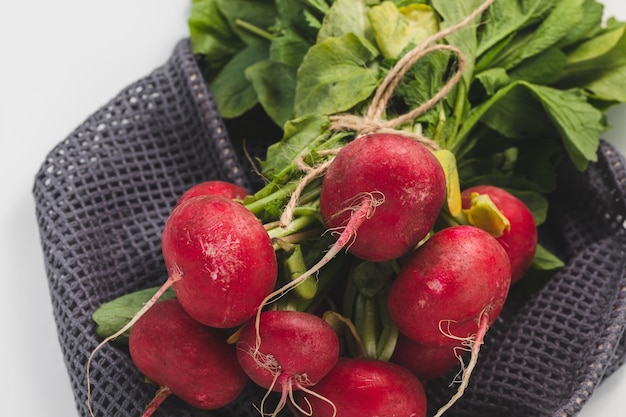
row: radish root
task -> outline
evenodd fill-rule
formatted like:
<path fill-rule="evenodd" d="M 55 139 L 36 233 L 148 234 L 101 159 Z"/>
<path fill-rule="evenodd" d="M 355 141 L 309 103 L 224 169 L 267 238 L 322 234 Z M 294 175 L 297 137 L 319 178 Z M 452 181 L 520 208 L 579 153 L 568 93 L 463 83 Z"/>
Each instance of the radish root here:
<path fill-rule="evenodd" d="M 481 345 L 483 344 L 485 335 L 489 327 L 489 317 L 487 313 L 482 313 L 479 320 L 477 333 L 473 336 L 466 338 L 461 338 L 450 334 L 449 332 L 444 334 L 456 340 L 461 340 L 463 344 L 471 354 L 469 362 L 466 367 L 460 355 L 457 355 L 462 365 L 460 384 L 455 394 L 451 397 L 449 401 L 440 408 L 434 416 L 435 417 L 440 417 L 457 401 L 462 397 L 469 383 L 470 377 L 478 361 L 478 358 Z"/>
<path fill-rule="evenodd" d="M 145 409 L 141 417 L 151 417 L 152 415 L 169 396 L 171 392 L 170 388 L 166 386 L 162 386 L 157 392 L 155 396 Z"/>
<path fill-rule="evenodd" d="M 307 411 L 298 405 L 292 393 L 296 390 L 300 390 L 310 395 L 312 395 L 326 402 L 332 406 L 334 411 L 332 417 L 336 416 L 336 407 L 332 402 L 323 396 L 306 387 L 314 385 L 309 379 L 306 373 L 297 375 L 289 375 L 283 372 L 280 365 L 273 355 L 264 354 L 248 345 L 246 349 L 238 345 L 238 349 L 242 350 L 252 356 L 259 367 L 267 370 L 273 375 L 273 379 L 261 401 L 259 407 L 255 407 L 262 417 L 276 417 L 281 410 L 286 406 L 289 400 L 292 406 L 304 415 L 308 416 L 312 415 L 312 410 Z M 265 413 L 265 404 L 277 383 L 281 383 L 281 396 L 273 412 L 269 413 Z"/>
<path fill-rule="evenodd" d="M 91 353 L 88 359 L 86 366 L 87 396 L 87 406 L 91 417 L 96 417 L 91 406 L 91 396 L 92 388 L 90 371 L 91 373 L 91 363 L 96 353 L 109 342 L 114 340 L 123 334 L 135 324 L 148 310 L 150 308 L 155 304 L 165 291 L 169 289 L 174 283 L 182 278 L 182 271 L 176 269 L 172 274 L 150 299 L 133 317 L 128 323 L 115 333 L 107 337 L 100 342 Z"/>
<path fill-rule="evenodd" d="M 304 386 L 300 385 L 297 387 L 302 391 L 310 395 L 320 399 L 328 403 L 333 409 L 333 413 L 331 417 L 335 417 L 337 413 L 337 409 L 333 402 L 327 398 L 311 390 Z M 309 405 L 309 411 L 305 410 L 301 407 L 294 401 L 293 403 L 294 407 L 304 415 L 311 416 L 313 413 L 312 407 L 308 401 L 305 396 L 305 399 Z"/>

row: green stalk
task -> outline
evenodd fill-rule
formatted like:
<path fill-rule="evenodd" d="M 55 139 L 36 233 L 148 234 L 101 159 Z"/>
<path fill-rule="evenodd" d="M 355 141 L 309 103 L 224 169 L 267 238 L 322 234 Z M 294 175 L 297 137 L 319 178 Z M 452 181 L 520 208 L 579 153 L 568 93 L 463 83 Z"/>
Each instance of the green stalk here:
<path fill-rule="evenodd" d="M 433 133 L 433 139 L 440 147 L 442 143 L 446 141 L 446 138 L 442 136 L 445 125 L 447 119 L 443 107 L 440 107 L 439 113 L 439 117 Z M 445 143 L 442 147 L 446 147 Z"/>
<path fill-rule="evenodd" d="M 297 311 L 297 301 L 298 303 L 297 297 L 290 293 L 287 293 L 273 303 L 276 310 L 283 311 Z"/>
<path fill-rule="evenodd" d="M 367 358 L 377 358 L 377 342 L 378 338 L 377 333 L 377 312 L 376 303 L 371 297 L 366 297 L 359 293 L 357 293 L 354 311 L 354 322 L 364 347 Z"/>
<path fill-rule="evenodd" d="M 314 298 L 307 300 L 300 300 L 297 309 L 300 311 L 304 311 L 312 313 L 315 312 L 324 301 L 331 289 L 343 279 L 344 275 L 343 271 L 346 264 L 346 255 L 338 255 L 322 269 L 319 272 L 317 276 L 317 293 Z"/>
<path fill-rule="evenodd" d="M 345 315 L 354 322 L 354 306 L 356 301 L 357 291 L 358 291 L 351 276 L 349 274 L 344 291 L 342 310 Z"/>
<path fill-rule="evenodd" d="M 281 226 L 274 227 L 268 230 L 268 235 L 273 239 L 284 237 L 295 233 L 304 230 L 318 221 L 317 217 L 309 216 L 301 216 L 303 217 L 298 217 L 292 220 L 292 222 L 285 228 L 279 227 Z"/>
<path fill-rule="evenodd" d="M 462 128 L 461 123 L 466 122 L 467 118 L 465 114 L 467 97 L 467 87 L 462 81 L 457 85 L 456 94 L 453 111 L 454 121 L 454 127 L 452 131 L 453 133 L 447 138 L 443 138 L 444 148 L 450 151 L 456 155 L 456 151 L 460 145 L 464 138 L 459 132 Z"/>
<path fill-rule="evenodd" d="M 297 182 L 292 182 L 287 184 L 270 194 L 260 199 L 251 202 L 244 205 L 249 210 L 258 217 L 261 217 L 265 212 L 265 208 L 267 204 L 274 203 L 277 201 L 285 201 L 290 194 L 295 190 L 297 186 Z"/>
<path fill-rule="evenodd" d="M 307 271 L 307 266 L 305 263 L 301 247 L 299 244 L 289 244 L 288 249 L 285 251 L 284 266 L 288 279 L 292 280 L 296 279 Z M 317 284 L 314 277 L 310 276 L 297 286 L 293 290 L 296 296 L 301 299 L 309 300 L 315 297 L 317 293 Z"/>
<path fill-rule="evenodd" d="M 319 205 L 319 198 L 321 191 L 322 179 L 318 178 L 311 182 L 306 188 L 306 192 L 301 195 L 299 201 L 299 205 L 305 205 L 313 203 L 315 205 Z"/>
<path fill-rule="evenodd" d="M 384 290 L 379 292 L 376 297 L 378 304 L 379 319 L 384 327 L 378 340 L 377 349 L 377 359 L 384 361 L 388 361 L 391 357 L 395 349 L 399 332 L 398 328 L 392 320 L 388 310 L 388 300 L 387 298 L 389 286 Z"/>
<path fill-rule="evenodd" d="M 235 19 L 235 24 L 256 35 L 267 40 L 271 41 L 275 38 L 273 34 L 250 23 L 241 19 Z"/>
<path fill-rule="evenodd" d="M 319 209 L 318 205 L 314 205 L 316 206 L 307 206 L 297 207 L 294 211 L 294 216 L 295 218 L 302 217 L 318 217 L 319 215 Z"/>

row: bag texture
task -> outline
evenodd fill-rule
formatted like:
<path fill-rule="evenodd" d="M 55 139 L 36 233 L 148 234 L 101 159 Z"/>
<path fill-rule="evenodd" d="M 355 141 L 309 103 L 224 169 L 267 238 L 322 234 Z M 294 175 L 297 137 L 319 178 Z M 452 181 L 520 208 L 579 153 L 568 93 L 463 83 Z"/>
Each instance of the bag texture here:
<path fill-rule="evenodd" d="M 88 357 L 99 342 L 91 316 L 100 305 L 129 292 L 162 284 L 167 279 L 160 246 L 161 230 L 176 200 L 189 186 L 208 179 L 227 180 L 253 190 L 262 184 L 247 156 L 262 157 L 267 146 L 279 137 L 262 121 L 250 121 L 245 125 L 230 125 L 221 118 L 205 83 L 188 39 L 180 40 L 167 63 L 125 88 L 50 151 L 35 178 L 33 191 L 55 322 L 80 417 L 88 417 L 86 367 Z M 541 229 L 541 241 L 565 259 L 567 265 L 541 291 L 529 292 L 513 285 L 505 310 L 488 333 L 465 396 L 445 415 L 462 417 L 560 417 L 576 415 L 599 383 L 625 362 L 626 342 L 622 337 L 626 320 L 626 230 L 626 170 L 623 157 L 609 144 L 602 141 L 596 162 L 582 173 L 563 163 L 558 190 L 552 197 L 548 223 Z M 92 406 L 95 416 L 139 416 L 157 391 L 134 368 L 126 349 L 110 342 L 95 355 L 91 368 Z M 167 399 L 154 416 L 259 416 L 253 404 L 258 404 L 264 392 L 251 384 L 234 404 L 214 412 L 195 410 L 174 397 Z M 429 416 L 456 391 L 453 373 L 427 386 L 430 405 Z"/>

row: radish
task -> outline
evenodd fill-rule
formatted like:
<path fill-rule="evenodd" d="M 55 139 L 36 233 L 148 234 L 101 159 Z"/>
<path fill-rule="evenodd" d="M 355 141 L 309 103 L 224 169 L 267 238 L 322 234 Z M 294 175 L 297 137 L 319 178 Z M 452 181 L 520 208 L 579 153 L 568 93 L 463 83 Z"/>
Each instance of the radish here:
<path fill-rule="evenodd" d="M 210 410 L 220 408 L 234 401 L 243 391 L 247 383 L 248 379 L 238 363 L 234 346 L 227 344 L 226 339 L 221 333 L 198 322 L 187 314 L 175 298 L 158 302 L 135 323 L 130 332 L 129 341 L 129 349 L 132 361 L 140 372 L 160 386 L 158 393 L 145 410 L 143 417 L 149 417 L 169 395 L 176 395 L 191 406 L 201 409 Z"/>
<path fill-rule="evenodd" d="M 480 346 L 489 327 L 501 312 L 511 283 L 511 268 L 507 254 L 495 238 L 482 229 L 468 225 L 459 225 L 440 230 L 432 236 L 410 256 L 399 272 L 388 294 L 389 313 L 401 333 L 418 343 L 429 346 L 452 347 L 461 344 L 471 352 L 471 357 L 455 395 L 437 412 L 436 417 L 440 416 L 460 398 L 468 384 L 470 375 L 477 362 Z"/>
<path fill-rule="evenodd" d="M 162 249 L 166 267 L 170 273 L 170 281 L 183 308 L 195 319 L 208 326 L 219 328 L 227 328 L 241 325 L 253 316 L 263 299 L 275 286 L 278 266 L 272 242 L 260 221 L 248 210 L 240 204 L 220 196 L 199 196 L 188 200 L 173 210 L 165 226 L 162 236 Z"/>
<path fill-rule="evenodd" d="M 88 359 L 86 373 L 89 411 L 93 415 L 90 405 L 90 364 L 96 352 L 107 343 L 126 332 L 141 316 L 147 312 L 167 289 L 173 286 L 178 300 L 185 311 L 196 320 L 208 326 L 219 328 L 228 328 L 241 325 L 254 316 L 267 294 L 271 293 L 276 283 L 278 267 L 276 256 L 271 240 L 261 222 L 241 204 L 221 196 L 198 196 L 189 199 L 174 208 L 165 224 L 162 236 L 162 250 L 169 277 L 154 295 L 129 322 L 116 333 L 106 338 L 93 350 Z"/>
<path fill-rule="evenodd" d="M 442 229 L 436 233 L 408 258 L 391 287 L 388 297 L 389 313 L 401 332 L 411 339 L 419 343 L 436 346 L 452 346 L 458 343 L 457 337 L 465 338 L 475 333 L 478 327 L 478 321 L 484 315 L 488 316 L 489 326 L 500 313 L 508 292 L 511 276 L 509 259 L 502 246 L 488 233 L 474 226 L 462 225 Z"/>
<path fill-rule="evenodd" d="M 317 393 L 320 397 L 312 396 L 307 393 L 298 393 L 297 400 L 300 408 L 307 411 L 306 415 L 313 417 L 374 417 L 383 416 L 424 417 L 426 413 L 427 401 L 424 389 L 419 380 L 408 370 L 398 365 L 391 363 L 374 359 L 341 357 L 335 366 L 315 387 Z M 327 402 L 320 398 L 326 398 Z"/>
<path fill-rule="evenodd" d="M 282 393 L 279 403 L 272 415 L 276 415 L 285 405 L 288 397 L 293 400 L 293 391 L 302 390 L 315 395 L 308 387 L 314 385 L 331 370 L 337 361 L 339 353 L 339 340 L 334 330 L 326 321 L 315 315 L 304 312 L 281 310 L 277 311 L 264 311 L 260 316 L 258 336 L 255 325 L 252 321 L 242 329 L 237 344 L 237 355 L 242 368 L 255 383 L 268 390 Z M 262 338 L 257 346 L 257 336 Z"/>
<path fill-rule="evenodd" d="M 319 211 L 325 226 L 332 231 L 339 232 L 338 238 L 320 260 L 299 276 L 267 296 L 263 301 L 263 306 L 299 285 L 329 262 L 344 248 L 359 258 L 370 261 L 386 261 L 395 259 L 411 251 L 432 230 L 446 199 L 446 183 L 444 170 L 435 155 L 422 144 L 411 138 L 393 133 L 375 133 L 358 137 L 343 147 L 331 161 L 323 164 L 325 172 L 319 199 L 320 204 Z M 256 316 L 257 328 L 260 314 L 259 309 Z M 316 170 L 315 175 L 322 173 Z"/>
<path fill-rule="evenodd" d="M 246 189 L 233 183 L 217 180 L 209 180 L 197 184 L 186 190 L 178 200 L 176 205 L 179 205 L 183 202 L 191 198 L 202 195 L 218 195 L 233 200 L 242 200 L 250 194 Z"/>
<path fill-rule="evenodd" d="M 502 236 L 496 237 L 509 256 L 512 270 L 512 282 L 514 283 L 520 280 L 530 267 L 536 250 L 538 237 L 536 224 L 532 212 L 522 201 L 502 188 L 490 185 L 479 185 L 467 189 L 462 192 L 462 207 L 467 210 L 471 205 L 472 195 L 475 193 L 479 195 L 488 195 L 495 205 L 508 220 L 510 225 L 508 230 L 504 230 Z"/>
<path fill-rule="evenodd" d="M 417 343 L 400 333 L 396 342 L 396 346 L 390 361 L 406 368 L 418 377 L 424 383 L 431 379 L 437 378 L 442 376 L 458 365 L 460 360 L 459 356 L 463 353 L 464 348 L 461 346 L 435 346 L 425 345 Z"/>
<path fill-rule="evenodd" d="M 372 261 L 383 261 L 395 259 L 412 250 L 432 229 L 446 198 L 446 187 L 444 171 L 434 154 L 420 143 L 407 137 L 395 134 L 379 133 L 360 137 L 349 143 L 336 155 L 325 174 L 320 195 L 320 213 L 326 226 L 332 230 L 345 229 L 352 237 L 348 251 L 360 258 Z M 355 212 L 366 202 L 373 204 L 366 220 L 355 230 L 349 230 L 346 226 Z"/>

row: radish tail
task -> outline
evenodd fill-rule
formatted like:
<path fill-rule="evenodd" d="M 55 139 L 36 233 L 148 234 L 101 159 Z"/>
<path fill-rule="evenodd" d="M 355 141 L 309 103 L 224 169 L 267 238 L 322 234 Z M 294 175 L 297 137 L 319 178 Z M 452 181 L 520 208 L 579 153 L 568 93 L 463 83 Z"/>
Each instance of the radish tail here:
<path fill-rule="evenodd" d="M 459 399 L 463 396 L 465 390 L 468 386 L 471 374 L 477 363 L 480 348 L 483 343 L 485 335 L 489 327 L 489 320 L 488 316 L 485 312 L 480 318 L 478 330 L 476 334 L 471 340 L 471 354 L 469 363 L 463 370 L 461 381 L 456 393 L 451 398 L 448 402 L 438 410 L 434 417 L 440 417 Z"/>
<path fill-rule="evenodd" d="M 182 277 L 180 273 L 176 273 L 169 277 L 151 298 L 133 317 L 129 322 L 114 334 L 107 337 L 101 341 L 91 353 L 88 359 L 86 366 L 87 394 L 87 406 L 91 417 L 96 417 L 91 406 L 91 384 L 90 373 L 91 363 L 95 355 L 104 345 L 120 336 L 133 326 L 146 311 L 155 304 L 165 291 L 171 287 L 173 283 L 177 281 Z"/>
<path fill-rule="evenodd" d="M 333 413 L 331 417 L 336 417 L 337 409 L 334 403 L 327 398 L 315 392 L 300 384 L 297 384 L 297 388 L 302 391 L 310 395 L 318 398 L 328 403 L 333 409 Z M 306 401 L 310 408 L 310 410 L 308 411 L 299 406 L 293 397 L 293 392 L 291 392 L 291 402 L 293 406 L 301 413 L 306 416 L 310 416 L 313 415 L 313 411 L 308 400 Z"/>
<path fill-rule="evenodd" d="M 141 417 L 151 417 L 152 415 L 159 407 L 169 396 L 171 394 L 171 390 L 167 386 L 162 386 L 157 392 L 155 396 L 145 409 Z"/>

